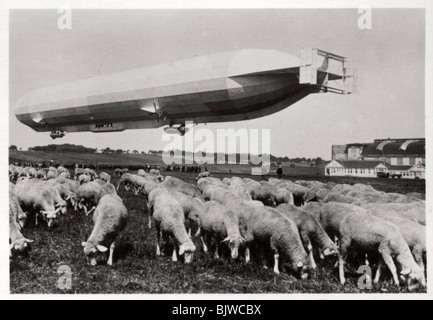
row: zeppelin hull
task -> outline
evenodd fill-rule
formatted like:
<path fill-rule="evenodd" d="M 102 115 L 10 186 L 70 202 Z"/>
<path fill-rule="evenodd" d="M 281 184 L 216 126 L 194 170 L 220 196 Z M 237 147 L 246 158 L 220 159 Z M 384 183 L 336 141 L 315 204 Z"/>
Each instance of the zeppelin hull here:
<path fill-rule="evenodd" d="M 39 132 L 48 131 L 59 131 L 74 132 L 85 131 L 100 132 L 121 131 L 129 129 L 156 128 L 166 125 L 182 124 L 188 121 L 203 123 L 240 121 L 258 118 L 278 112 L 302 99 L 308 95 L 323 90 L 308 83 L 300 83 L 300 63 L 298 58 L 282 53 L 266 50 L 246 50 L 238 52 L 227 53 L 206 57 L 202 57 L 181 62 L 153 67 L 46 88 L 22 98 L 18 104 L 16 115 L 21 122 Z"/>

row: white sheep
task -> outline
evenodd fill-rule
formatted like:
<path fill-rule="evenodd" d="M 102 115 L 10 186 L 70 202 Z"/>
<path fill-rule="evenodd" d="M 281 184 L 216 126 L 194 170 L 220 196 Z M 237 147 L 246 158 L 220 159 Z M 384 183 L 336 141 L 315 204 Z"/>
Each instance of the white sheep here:
<path fill-rule="evenodd" d="M 98 264 L 100 253 L 104 253 L 110 250 L 107 265 L 112 266 L 113 264 L 113 257 L 116 241 L 116 240 L 127 225 L 128 215 L 127 210 L 122 201 L 122 199 L 115 195 L 106 195 L 101 198 L 93 216 L 94 227 L 92 233 L 87 241 L 82 243 L 87 261 L 89 265 L 94 266 Z"/>
<path fill-rule="evenodd" d="M 425 203 L 421 202 L 406 204 L 398 204 L 392 203 L 380 204 L 362 203 L 361 207 L 370 211 L 377 212 L 391 212 L 393 215 L 405 218 L 412 221 L 416 222 L 422 225 L 422 226 L 426 226 L 426 214 Z"/>
<path fill-rule="evenodd" d="M 197 181 L 203 178 L 207 178 L 211 176 L 210 172 L 206 171 L 204 172 L 199 173 L 199 174 L 196 179 Z"/>
<path fill-rule="evenodd" d="M 35 213 L 35 221 L 38 225 L 38 215 L 40 214 L 47 219 L 48 225 L 50 228 L 54 226 L 54 220 L 56 219 L 59 212 L 64 209 L 63 204 L 56 204 L 55 197 L 61 198 L 57 190 L 53 187 L 34 180 L 25 180 L 17 183 L 14 189 L 14 194 L 17 198 L 21 207 Z M 64 201 L 60 199 L 62 203 Z"/>
<path fill-rule="evenodd" d="M 177 178 L 171 177 L 166 177 L 166 179 L 161 184 L 161 186 L 171 191 L 175 191 L 180 192 L 195 198 L 203 199 L 201 193 L 198 188 L 197 186 L 187 183 L 186 183 L 181 180 Z"/>
<path fill-rule="evenodd" d="M 29 248 L 29 244 L 34 242 L 34 241 L 27 239 L 22 235 L 21 231 L 21 226 L 17 222 L 17 217 L 21 209 L 15 197 L 10 193 L 9 198 L 9 228 L 10 252 L 10 256 L 12 256 L 14 252 L 25 253 Z"/>
<path fill-rule="evenodd" d="M 58 176 L 58 178 L 67 179 L 69 179 L 71 177 L 69 172 L 61 172 Z"/>
<path fill-rule="evenodd" d="M 80 184 L 81 185 L 88 183 L 91 181 L 91 177 L 90 176 L 86 174 L 83 174 L 78 177 L 78 181 Z"/>
<path fill-rule="evenodd" d="M 104 172 L 102 172 L 101 174 L 100 172 L 99 178 L 104 181 L 108 183 L 110 183 L 111 179 L 111 177 L 108 173 Z"/>
<path fill-rule="evenodd" d="M 270 248 L 274 254 L 274 272 L 279 274 L 279 264 L 280 256 L 288 262 L 291 270 L 298 276 L 304 278 L 309 276 L 306 272 L 310 265 L 308 256 L 303 247 L 296 224 L 291 220 L 282 216 L 278 211 L 268 207 L 256 207 L 249 202 L 221 188 L 216 188 L 211 195 L 211 199 L 218 202 L 233 211 L 239 217 L 239 229 L 246 242 L 246 262 L 250 262 L 250 248 L 255 244 L 259 244 L 259 248 L 265 245 L 264 250 Z"/>
<path fill-rule="evenodd" d="M 341 221 L 339 233 L 340 235 L 340 255 L 339 264 L 340 280 L 343 285 L 345 284 L 344 266 L 348 253 L 348 248 L 353 247 L 360 251 L 377 250 L 382 259 L 378 268 L 375 282 L 379 280 L 382 263 L 388 267 L 392 274 L 395 284 L 399 286 L 399 279 L 395 262 L 399 268 L 401 276 L 407 278 L 407 286 L 410 291 L 420 287 L 426 287 L 426 282 L 424 274 L 421 269 L 416 263 L 405 240 L 395 225 L 370 214 L 365 210 L 361 209 L 350 213 Z"/>
<path fill-rule="evenodd" d="M 96 209 L 99 202 L 106 193 L 104 189 L 101 185 L 94 181 L 81 185 L 77 192 L 76 199 L 77 206 L 79 209 L 83 209 L 86 215 L 89 215 Z M 90 205 L 94 206 L 89 211 L 87 207 Z"/>
<path fill-rule="evenodd" d="M 48 179 L 47 176 L 47 172 L 46 174 L 45 170 L 41 169 L 37 171 L 37 179 L 43 180 L 47 180 Z"/>
<path fill-rule="evenodd" d="M 9 201 L 10 209 L 12 206 L 15 219 L 15 220 L 18 224 L 19 230 L 23 229 L 25 226 L 27 218 L 27 214 L 23 211 L 16 196 L 14 194 L 14 185 L 10 183 L 9 194 Z"/>
<path fill-rule="evenodd" d="M 282 204 L 277 207 L 277 209 L 290 219 L 294 221 L 298 228 L 302 242 L 306 251 L 310 256 L 312 269 L 316 269 L 316 264 L 314 259 L 313 250 L 322 253 L 325 257 L 338 254 L 338 249 L 334 242 L 329 237 L 314 216 L 303 209 L 302 210 L 293 205 L 287 204 Z"/>
<path fill-rule="evenodd" d="M 185 263 L 189 264 L 192 262 L 196 248 L 194 244 L 189 237 L 185 228 L 185 217 L 181 206 L 169 192 L 161 187 L 153 190 L 149 196 L 149 202 L 152 206 L 149 211 L 152 211 L 157 233 L 157 249 L 156 256 L 162 256 L 161 245 L 161 232 L 164 239 L 167 240 L 171 237 L 175 243 L 175 247 L 173 253 L 172 260 L 177 262 L 177 256 L 176 247 L 179 246 L 179 255 L 185 255 Z"/>
<path fill-rule="evenodd" d="M 241 236 L 239 228 L 239 220 L 238 216 L 228 209 L 215 201 L 211 201 L 201 206 L 200 210 L 196 210 L 191 213 L 189 217 L 191 219 L 197 221 L 200 227 L 202 239 L 206 253 L 214 241 L 215 243 L 214 258 L 219 259 L 219 243 L 226 243 L 230 250 L 232 259 L 237 259 L 240 245 L 246 242 L 244 238 Z"/>
<path fill-rule="evenodd" d="M 57 172 L 58 171 L 49 170 L 47 174 L 47 177 L 48 181 L 50 179 L 57 179 L 59 176 Z"/>

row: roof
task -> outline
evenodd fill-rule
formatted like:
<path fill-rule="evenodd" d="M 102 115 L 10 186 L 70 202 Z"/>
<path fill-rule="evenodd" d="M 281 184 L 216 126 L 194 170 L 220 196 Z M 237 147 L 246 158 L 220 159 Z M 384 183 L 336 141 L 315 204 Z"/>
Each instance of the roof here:
<path fill-rule="evenodd" d="M 366 157 L 398 156 L 425 156 L 425 141 L 418 141 L 407 144 L 400 142 L 394 142 L 388 143 L 383 146 L 383 151 L 377 149 L 379 145 L 384 143 L 375 143 L 367 145 L 362 152 L 361 156 Z"/>
<path fill-rule="evenodd" d="M 388 167 L 390 166 L 389 164 L 385 163 L 385 164 L 381 161 L 353 160 L 345 161 L 339 160 L 341 161 L 337 161 L 345 167 L 345 168 L 356 169 L 373 169 L 377 167 L 379 165 L 384 165 Z"/>
<path fill-rule="evenodd" d="M 393 166 L 389 166 L 389 170 L 400 171 L 407 171 L 413 167 L 413 166 L 393 165 L 395 166 L 391 165 Z"/>

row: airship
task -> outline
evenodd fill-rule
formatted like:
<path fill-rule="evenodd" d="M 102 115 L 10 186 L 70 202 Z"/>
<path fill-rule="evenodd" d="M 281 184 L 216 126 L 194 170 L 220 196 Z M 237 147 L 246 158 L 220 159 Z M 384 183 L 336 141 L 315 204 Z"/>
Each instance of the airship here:
<path fill-rule="evenodd" d="M 280 51 L 260 49 L 245 49 L 210 55 L 117 73 L 99 76 L 40 89 L 25 95 L 17 102 L 15 113 L 18 120 L 38 132 L 50 132 L 52 139 L 63 137 L 66 133 L 81 132 L 118 132 L 127 130 L 165 127 L 166 133 L 177 133 L 183 135 L 188 131 L 187 122 L 196 124 L 241 121 L 255 119 L 276 113 L 290 106 L 311 94 L 320 93 L 335 93 L 344 95 L 353 93 L 355 75 L 353 62 L 347 58 L 318 49 L 302 49 L 299 56 Z"/>

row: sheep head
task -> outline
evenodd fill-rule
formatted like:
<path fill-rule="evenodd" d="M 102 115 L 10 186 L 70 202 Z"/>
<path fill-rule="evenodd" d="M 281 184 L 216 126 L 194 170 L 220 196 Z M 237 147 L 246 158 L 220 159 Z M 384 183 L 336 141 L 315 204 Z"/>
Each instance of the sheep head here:
<path fill-rule="evenodd" d="M 10 244 L 10 247 L 11 255 L 13 251 L 20 253 L 24 253 L 28 251 L 30 248 L 29 244 L 33 243 L 35 241 L 24 238 L 22 238 L 16 240 Z"/>
<path fill-rule="evenodd" d="M 87 261 L 87 264 L 94 267 L 98 265 L 98 261 L 103 260 L 100 258 L 101 254 L 105 254 L 108 250 L 109 249 L 99 244 L 95 246 L 94 244 L 87 242 L 82 242 L 82 245 L 84 249 L 84 253 L 86 257 Z"/>
<path fill-rule="evenodd" d="M 59 212 L 61 208 L 58 208 L 57 210 L 50 212 L 49 212 L 42 210 L 41 213 L 44 218 L 47 222 L 49 228 L 52 228 L 54 225 L 54 221 L 57 217 L 58 210 Z"/>
<path fill-rule="evenodd" d="M 179 249 L 179 255 L 184 255 L 185 264 L 189 264 L 193 261 L 194 255 L 195 250 L 196 252 L 196 248 L 192 241 L 181 245 Z"/>
<path fill-rule="evenodd" d="M 23 229 L 25 226 L 27 218 L 27 214 L 23 212 L 19 212 L 21 213 L 18 213 L 17 221 L 19 226 L 19 230 Z"/>
<path fill-rule="evenodd" d="M 413 291 L 419 289 L 420 287 L 422 288 L 426 288 L 426 280 L 424 275 L 421 269 L 417 265 L 412 269 L 406 269 L 401 271 L 400 273 L 401 275 L 401 279 L 406 282 L 409 291 Z"/>
<path fill-rule="evenodd" d="M 239 246 L 242 244 L 246 243 L 246 240 L 240 235 L 231 235 L 222 241 L 222 243 L 227 243 L 230 249 L 232 259 L 237 259 L 239 255 Z"/>

